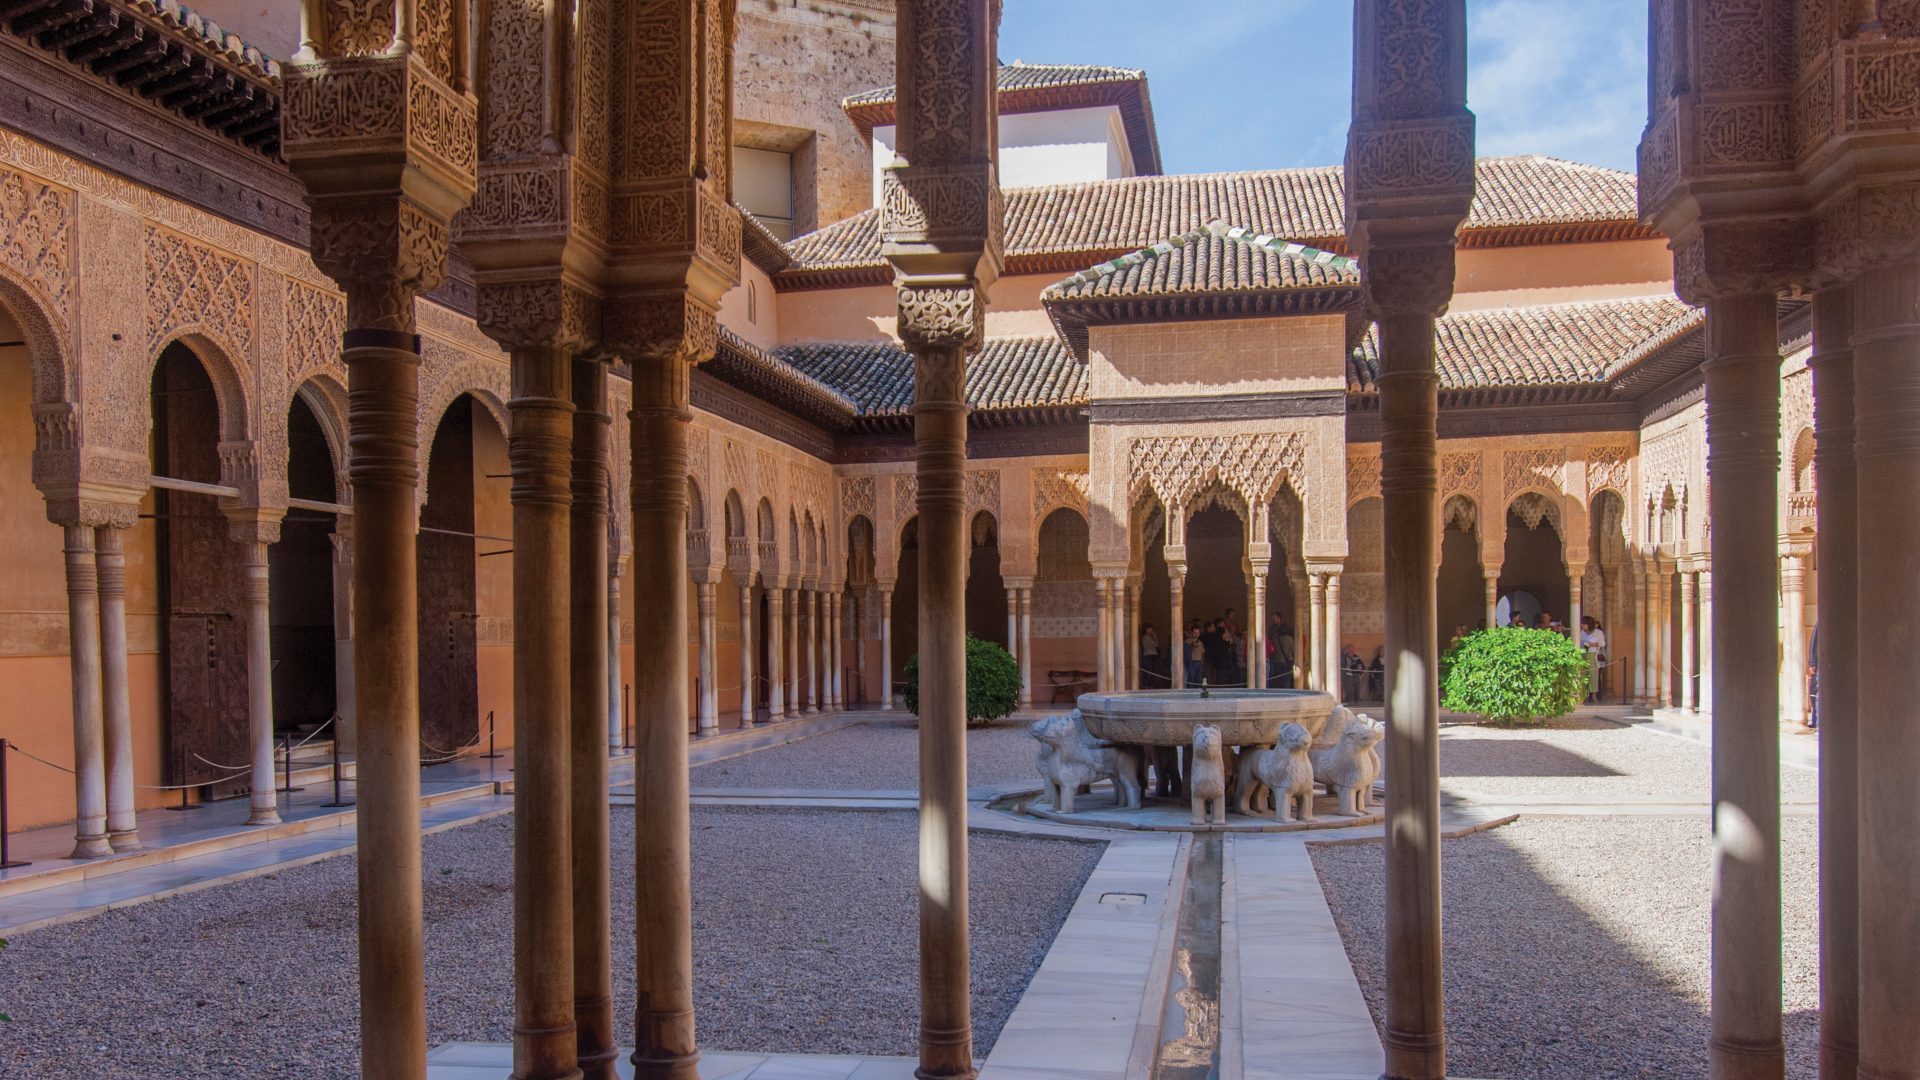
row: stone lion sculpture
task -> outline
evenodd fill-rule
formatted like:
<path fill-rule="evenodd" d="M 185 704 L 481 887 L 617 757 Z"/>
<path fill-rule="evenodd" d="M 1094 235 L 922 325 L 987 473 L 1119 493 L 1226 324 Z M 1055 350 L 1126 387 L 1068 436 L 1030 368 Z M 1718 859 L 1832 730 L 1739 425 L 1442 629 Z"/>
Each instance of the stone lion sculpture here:
<path fill-rule="evenodd" d="M 1257 746 L 1242 747 L 1237 756 L 1234 786 L 1234 800 L 1239 813 L 1251 816 L 1269 812 L 1272 806 L 1271 792 L 1254 773 L 1255 758 L 1265 749 Z"/>
<path fill-rule="evenodd" d="M 1192 747 L 1188 764 L 1187 785 L 1191 801 L 1193 824 L 1224 823 L 1226 816 L 1226 776 L 1221 729 L 1214 725 L 1199 725 L 1194 729 Z"/>
<path fill-rule="evenodd" d="M 1335 798 L 1342 815 L 1359 817 L 1371 807 L 1371 789 L 1380 772 L 1381 762 L 1376 750 L 1385 735 L 1383 726 L 1366 715 L 1349 713 L 1336 743 L 1331 747 L 1313 750 L 1310 754 L 1314 779 L 1325 787 Z"/>
<path fill-rule="evenodd" d="M 1118 802 L 1130 809 L 1137 809 L 1141 806 L 1140 761 L 1136 750 L 1107 743 L 1092 737 L 1078 708 L 1062 715 L 1044 717 L 1034 722 L 1030 730 L 1040 745 L 1036 762 L 1045 785 L 1042 798 L 1061 813 L 1073 814 L 1075 793 L 1083 786 L 1104 778 L 1112 781 Z"/>
<path fill-rule="evenodd" d="M 1310 822 L 1315 820 L 1313 809 L 1314 766 L 1308 754 L 1312 736 L 1300 724 L 1288 722 L 1280 727 L 1275 749 L 1258 751 L 1253 757 L 1252 773 L 1270 789 L 1275 819 L 1282 822 Z"/>

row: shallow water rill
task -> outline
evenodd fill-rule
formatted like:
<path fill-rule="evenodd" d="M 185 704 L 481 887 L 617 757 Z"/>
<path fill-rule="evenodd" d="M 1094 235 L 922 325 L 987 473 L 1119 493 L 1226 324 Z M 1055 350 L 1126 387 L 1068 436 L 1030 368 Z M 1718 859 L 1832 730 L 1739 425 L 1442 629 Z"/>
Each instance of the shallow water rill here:
<path fill-rule="evenodd" d="M 1174 945 L 1171 979 L 1161 1022 L 1161 1040 L 1153 1072 L 1154 1080 L 1215 1080 L 1220 1074 L 1221 915 L 1224 835 L 1212 833 L 1196 835 L 1189 860 L 1184 899 Z"/>

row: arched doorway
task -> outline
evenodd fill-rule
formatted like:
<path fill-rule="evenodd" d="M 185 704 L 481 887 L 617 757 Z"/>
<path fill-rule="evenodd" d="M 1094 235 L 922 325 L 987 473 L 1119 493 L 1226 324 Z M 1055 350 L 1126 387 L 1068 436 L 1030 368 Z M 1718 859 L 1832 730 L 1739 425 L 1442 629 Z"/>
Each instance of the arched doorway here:
<path fill-rule="evenodd" d="M 440 758 L 483 737 L 484 714 L 494 712 L 500 741 L 505 742 L 512 702 L 511 658 L 512 526 L 505 434 L 489 410 L 464 393 L 449 406 L 437 425 L 429 453 L 425 503 L 421 510 L 417 551 L 421 737 L 423 758 Z"/>
<path fill-rule="evenodd" d="M 844 609 L 847 614 L 845 632 L 850 635 L 844 701 L 849 704 L 866 704 L 877 699 L 879 684 L 877 676 L 877 642 L 870 644 L 868 604 L 873 593 L 874 571 L 874 529 L 871 521 L 863 515 L 856 515 L 848 525 L 846 554 L 847 564 L 843 597 Z"/>
<path fill-rule="evenodd" d="M 1205 647 L 1204 669 L 1207 682 L 1214 686 L 1244 685 L 1243 650 L 1226 634 L 1225 621 L 1230 617 L 1241 634 L 1247 630 L 1249 585 L 1244 569 L 1247 556 L 1245 524 L 1239 510 L 1218 490 L 1197 500 L 1198 508 L 1190 514 L 1186 527 L 1188 570 L 1184 595 L 1184 615 L 1188 622 L 1201 622 Z"/>
<path fill-rule="evenodd" d="M 891 678 L 896 687 L 904 685 L 906 664 L 917 653 L 919 548 L 917 532 L 917 517 L 909 519 L 902 529 L 897 573 L 892 605 Z"/>
<path fill-rule="evenodd" d="M 753 609 L 762 629 L 755 642 L 755 681 L 757 688 L 755 695 L 756 716 L 763 709 L 771 720 L 773 686 L 771 662 L 777 634 L 777 624 L 773 618 L 770 590 L 780 588 L 779 543 L 777 523 L 770 501 L 762 497 L 756 510 L 756 556 L 759 567 L 753 590 Z"/>
<path fill-rule="evenodd" d="M 1582 590 L 1583 614 L 1595 617 L 1606 637 L 1605 662 L 1600 674 L 1601 696 L 1621 700 L 1627 695 L 1627 688 L 1615 672 L 1624 673 L 1628 668 L 1617 659 L 1627 653 L 1630 616 L 1627 577 L 1628 553 L 1624 498 L 1614 490 L 1604 489 L 1593 496 L 1589 512 L 1590 528 L 1589 549 L 1592 558 Z"/>
<path fill-rule="evenodd" d="M 1484 576 L 1480 560 L 1479 511 L 1474 499 L 1462 494 L 1455 494 L 1447 499 L 1442 509 L 1441 559 L 1438 580 L 1437 607 L 1440 644 L 1443 649 L 1457 636 L 1487 627 Z"/>
<path fill-rule="evenodd" d="M 1561 521 L 1558 506 L 1551 497 L 1537 492 L 1525 492 L 1514 499 L 1508 507 L 1502 571 L 1498 586 L 1500 601 L 1497 613 L 1503 624 L 1510 623 L 1516 613 L 1529 620 L 1528 625 L 1537 625 L 1541 615 L 1564 623 L 1569 614 L 1571 594 L 1564 558 Z"/>
<path fill-rule="evenodd" d="M 1172 624 L 1170 575 L 1165 558 L 1166 516 L 1162 504 L 1150 491 L 1137 503 L 1131 520 L 1139 523 L 1134 538 L 1138 553 L 1133 562 L 1140 567 L 1140 624 L 1137 634 L 1127 644 L 1132 660 L 1139 665 L 1139 687 L 1144 690 L 1165 689 L 1171 686 L 1171 666 L 1176 655 L 1178 632 Z M 1153 633 L 1157 655 L 1151 658 L 1143 656 L 1145 634 L 1149 627 Z"/>
<path fill-rule="evenodd" d="M 276 661 L 272 676 L 274 714 L 277 728 L 304 734 L 326 724 L 336 712 L 335 587 L 333 564 L 334 514 L 296 508 L 283 518 L 280 541 L 269 548 L 271 648 Z M 307 395 L 318 391 L 304 389 L 295 395 L 288 411 L 288 491 L 291 498 L 326 503 L 336 502 L 336 465 L 331 441 Z"/>
<path fill-rule="evenodd" d="M 1002 575 L 998 525 L 991 513 L 983 510 L 974 516 L 970 528 L 970 552 L 965 598 L 965 622 L 967 634 L 1008 648 L 1012 644 L 1007 640 L 1006 589 Z"/>
<path fill-rule="evenodd" d="M 1085 672 L 1086 689 L 1091 689 L 1097 660 L 1097 620 L 1094 584 L 1089 556 L 1090 531 L 1087 519 L 1074 509 L 1064 507 L 1053 510 L 1041 523 L 1037 536 L 1036 568 L 1031 621 L 1032 657 L 1030 661 L 1035 704 L 1044 706 L 1053 700 L 1051 672 Z"/>
<path fill-rule="evenodd" d="M 245 575 L 235 572 L 246 557 L 214 495 L 156 487 L 152 494 L 161 642 L 168 774 L 176 784 L 226 779 L 205 790 L 210 799 L 240 794 L 249 790 L 249 774 L 231 768 L 250 761 Z M 200 484 L 219 485 L 220 404 L 212 381 L 200 357 L 189 346 L 175 341 L 160 352 L 151 379 L 150 466 L 154 476 Z"/>

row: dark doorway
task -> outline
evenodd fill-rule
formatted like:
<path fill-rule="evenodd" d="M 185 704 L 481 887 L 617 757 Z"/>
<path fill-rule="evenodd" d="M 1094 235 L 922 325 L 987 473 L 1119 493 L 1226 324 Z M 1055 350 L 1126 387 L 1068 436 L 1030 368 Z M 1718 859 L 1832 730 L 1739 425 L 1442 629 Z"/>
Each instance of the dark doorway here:
<path fill-rule="evenodd" d="M 983 511 L 975 515 L 970 529 L 970 557 L 965 596 L 966 631 L 971 636 L 1007 647 L 1007 608 L 1006 589 L 1000 567 L 1000 549 L 997 524 L 991 514 Z"/>
<path fill-rule="evenodd" d="M 206 790 L 209 798 L 222 798 L 247 792 L 248 772 L 220 766 L 243 766 L 250 762 L 245 577 L 236 571 L 245 555 L 215 497 L 201 493 L 154 490 L 160 619 L 164 659 L 167 772 L 171 783 L 196 783 L 230 777 Z M 220 410 L 214 387 L 197 354 L 176 342 L 161 352 L 151 382 L 151 469 L 156 476 L 216 485 L 221 479 L 219 457 Z"/>
<path fill-rule="evenodd" d="M 421 510 L 417 544 L 420 724 L 423 757 L 438 758 L 472 741 L 478 732 L 477 571 L 475 495 L 474 401 L 464 394 L 452 403 L 437 426 L 428 458 L 426 503 Z"/>
<path fill-rule="evenodd" d="M 283 519 L 280 541 L 269 548 L 271 644 L 275 663 L 272 682 L 275 720 L 279 730 L 307 732 L 329 721 L 336 708 L 336 673 L 332 539 L 335 515 L 296 508 Z M 315 411 L 296 393 L 288 415 L 288 486 L 292 498 L 324 502 L 335 501 L 335 468 L 331 450 Z"/>

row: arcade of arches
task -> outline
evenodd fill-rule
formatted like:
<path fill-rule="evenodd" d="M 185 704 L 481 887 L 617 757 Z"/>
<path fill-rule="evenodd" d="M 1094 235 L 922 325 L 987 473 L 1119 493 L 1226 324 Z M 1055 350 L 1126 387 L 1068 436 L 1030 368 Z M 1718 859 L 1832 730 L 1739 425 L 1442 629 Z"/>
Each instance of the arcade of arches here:
<path fill-rule="evenodd" d="M 273 823 L 276 747 L 323 724 L 361 765 L 362 908 L 387 934 L 362 934 L 363 1011 L 369 1076 L 407 1075 L 420 1048 L 417 764 L 493 740 L 521 750 L 517 904 L 561 936 L 527 941 L 517 1040 L 555 1078 L 573 1067 L 573 1017 L 570 897 L 605 894 L 605 751 L 636 745 L 643 969 L 640 1075 L 686 1077 L 697 1054 L 687 976 L 687 740 L 824 710 L 892 707 L 907 659 L 922 653 L 923 810 L 925 954 L 923 1076 L 967 1076 L 964 738 L 956 711 L 962 631 L 1008 646 L 1034 708 L 1084 689 L 1185 685 L 1180 665 L 1141 665 L 1140 633 L 1239 612 L 1247 659 L 1207 674 L 1342 690 L 1342 652 L 1384 656 L 1393 836 L 1389 857 L 1388 1074 L 1442 1077 L 1433 658 L 1453 630 L 1533 616 L 1606 627 L 1606 699 L 1715 714 L 1716 797 L 1745 823 L 1717 868 L 1715 1063 L 1779 1056 L 1778 721 L 1806 720 L 1817 620 L 1832 798 L 1843 799 L 1823 901 L 1881 946 L 1855 956 L 1839 926 L 1822 957 L 1861 1077 L 1920 1073 L 1907 996 L 1920 930 L 1893 906 L 1920 886 L 1905 807 L 1887 798 L 1917 761 L 1908 634 L 1854 634 L 1858 580 L 1901 629 L 1920 608 L 1916 324 L 1920 111 L 1873 96 L 1920 71 L 1920 26 L 1909 5 L 1658 0 L 1643 176 L 1535 157 L 1475 158 L 1464 84 L 1464 4 L 1359 2 L 1353 167 L 1162 177 L 1143 73 L 1044 68 L 1048 93 L 1101 84 L 1114 173 L 1001 189 L 997 117 L 1066 107 L 995 72 L 996 1 L 818 4 L 808 32 L 897 45 L 898 87 L 820 86 L 819 160 L 799 156 L 784 225 L 734 206 L 733 140 L 787 92 L 736 73 L 735 46 L 786 17 L 721 0 L 662 2 L 618 25 L 600 6 L 308 0 L 283 61 L 173 5 L 94 0 L 112 20 L 11 21 L 0 39 L 4 85 L 41 105 L 0 117 L 0 568 L 0 674 L 13 692 L 8 739 L 74 765 L 77 777 L 21 771 L 11 795 L 18 827 L 72 821 L 78 858 L 137 848 L 137 814 L 192 783 Z M 204 86 L 85 75 L 118 55 L 122 22 Z M 589 57 L 515 51 L 583 30 Z M 1859 53 L 1897 74 L 1835 86 Z M 1268 671 L 1267 634 L 1291 638 L 1287 671 Z M 42 117 L 98 115 L 100 137 Z M 514 62 L 474 64 L 474 41 Z"/>

